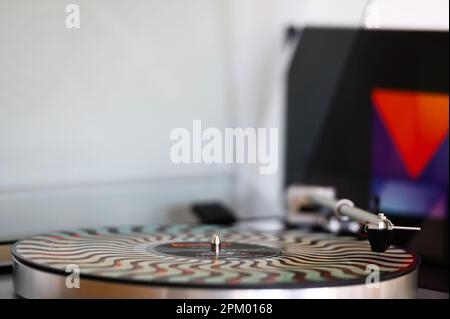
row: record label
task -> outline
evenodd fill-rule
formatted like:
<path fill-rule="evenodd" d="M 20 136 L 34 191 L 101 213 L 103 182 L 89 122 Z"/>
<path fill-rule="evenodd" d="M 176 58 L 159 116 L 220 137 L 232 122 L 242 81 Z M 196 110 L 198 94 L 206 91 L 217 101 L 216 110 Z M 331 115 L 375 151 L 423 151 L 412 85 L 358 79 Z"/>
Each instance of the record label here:
<path fill-rule="evenodd" d="M 280 254 L 282 252 L 278 249 L 252 244 L 228 242 L 221 243 L 221 247 L 220 254 L 216 254 L 212 251 L 210 249 L 211 244 L 203 242 L 176 242 L 174 243 L 167 243 L 159 245 L 153 248 L 154 251 L 168 255 L 180 257 L 185 257 L 199 259 L 218 259 L 263 258 L 274 257 Z"/>

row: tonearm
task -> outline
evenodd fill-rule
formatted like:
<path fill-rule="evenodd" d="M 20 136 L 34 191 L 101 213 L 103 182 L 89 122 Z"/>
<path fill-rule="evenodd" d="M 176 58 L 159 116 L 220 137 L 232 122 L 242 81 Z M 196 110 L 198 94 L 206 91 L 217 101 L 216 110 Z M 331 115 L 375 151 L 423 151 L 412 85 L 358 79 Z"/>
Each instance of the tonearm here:
<path fill-rule="evenodd" d="M 397 230 L 404 231 L 421 231 L 420 227 L 395 226 L 383 213 L 377 213 L 375 214 L 357 207 L 350 199 L 342 199 L 338 200 L 334 198 L 335 192 L 333 188 L 299 185 L 295 185 L 290 190 L 290 198 L 291 209 L 298 209 L 302 206 L 319 206 L 327 208 L 334 211 L 336 218 L 342 222 L 353 221 L 362 224 L 361 230 L 368 239 L 372 250 L 376 252 L 385 252 L 391 245 L 393 231 Z"/>
<path fill-rule="evenodd" d="M 364 230 L 367 234 L 372 250 L 378 252 L 383 252 L 390 247 L 392 238 L 392 231 L 397 230 L 416 231 L 420 231 L 421 227 L 416 227 L 396 226 L 382 213 L 375 214 L 356 207 L 352 201 L 348 199 L 344 199 L 336 200 L 316 195 L 310 195 L 311 202 L 333 209 L 337 217 L 344 220 L 348 218 L 357 222 L 364 224 Z"/>

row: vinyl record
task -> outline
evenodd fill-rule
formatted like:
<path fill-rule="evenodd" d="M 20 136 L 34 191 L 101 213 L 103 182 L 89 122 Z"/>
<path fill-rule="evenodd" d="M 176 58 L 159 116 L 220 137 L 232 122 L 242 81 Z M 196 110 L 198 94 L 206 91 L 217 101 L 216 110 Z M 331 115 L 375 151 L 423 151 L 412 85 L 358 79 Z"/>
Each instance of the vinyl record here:
<path fill-rule="evenodd" d="M 228 297 L 250 298 L 321 297 L 375 297 L 413 297 L 416 287 L 416 270 L 419 261 L 415 254 L 398 248 L 392 248 L 384 253 L 372 252 L 368 243 L 351 237 L 338 237 L 328 234 L 312 234 L 290 231 L 272 233 L 211 226 L 172 225 L 135 227 L 82 229 L 50 233 L 23 240 L 14 245 L 12 251 L 15 263 L 15 285 L 17 293 L 24 297 L 181 297 L 193 298 L 198 297 L 217 298 Z M 66 280 L 74 268 L 79 270 L 80 288 L 68 288 Z M 222 241 L 220 254 L 211 251 L 211 237 L 218 233 Z"/>

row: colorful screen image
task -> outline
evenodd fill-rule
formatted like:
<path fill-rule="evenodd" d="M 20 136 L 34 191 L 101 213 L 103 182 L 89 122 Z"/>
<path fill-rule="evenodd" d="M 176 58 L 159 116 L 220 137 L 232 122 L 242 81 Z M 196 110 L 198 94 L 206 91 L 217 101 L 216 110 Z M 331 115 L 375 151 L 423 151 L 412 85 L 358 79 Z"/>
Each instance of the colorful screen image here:
<path fill-rule="evenodd" d="M 372 140 L 372 178 L 371 187 L 372 193 L 380 197 L 380 209 L 394 214 L 439 219 L 447 218 L 449 205 L 448 188 L 449 170 L 449 95 L 445 93 L 410 91 L 381 88 L 374 88 L 370 94 L 374 109 Z"/>

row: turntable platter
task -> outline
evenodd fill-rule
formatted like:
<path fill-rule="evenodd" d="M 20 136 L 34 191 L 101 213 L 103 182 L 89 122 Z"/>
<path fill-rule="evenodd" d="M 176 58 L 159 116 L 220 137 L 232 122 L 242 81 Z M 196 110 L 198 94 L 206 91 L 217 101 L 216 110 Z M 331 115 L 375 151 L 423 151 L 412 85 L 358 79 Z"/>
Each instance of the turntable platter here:
<path fill-rule="evenodd" d="M 82 229 L 50 233 L 23 240 L 15 244 L 12 250 L 14 261 L 14 276 L 16 292 L 25 298 L 107 298 L 111 297 L 130 298 L 234 298 L 312 298 L 319 297 L 372 298 L 376 297 L 397 298 L 415 297 L 418 257 L 413 253 L 397 248 L 381 253 L 372 252 L 369 243 L 350 237 L 337 237 L 327 234 L 312 234 L 293 231 L 270 233 L 212 226 L 192 226 L 186 225 L 134 227 Z M 66 279 L 70 273 L 66 271 L 68 265 L 75 265 L 79 270 L 80 288 L 67 288 Z M 217 232 L 222 239 L 222 249 L 219 256 L 210 251 L 210 239 Z M 379 270 L 379 286 L 366 286 L 367 278 L 373 269 Z"/>

